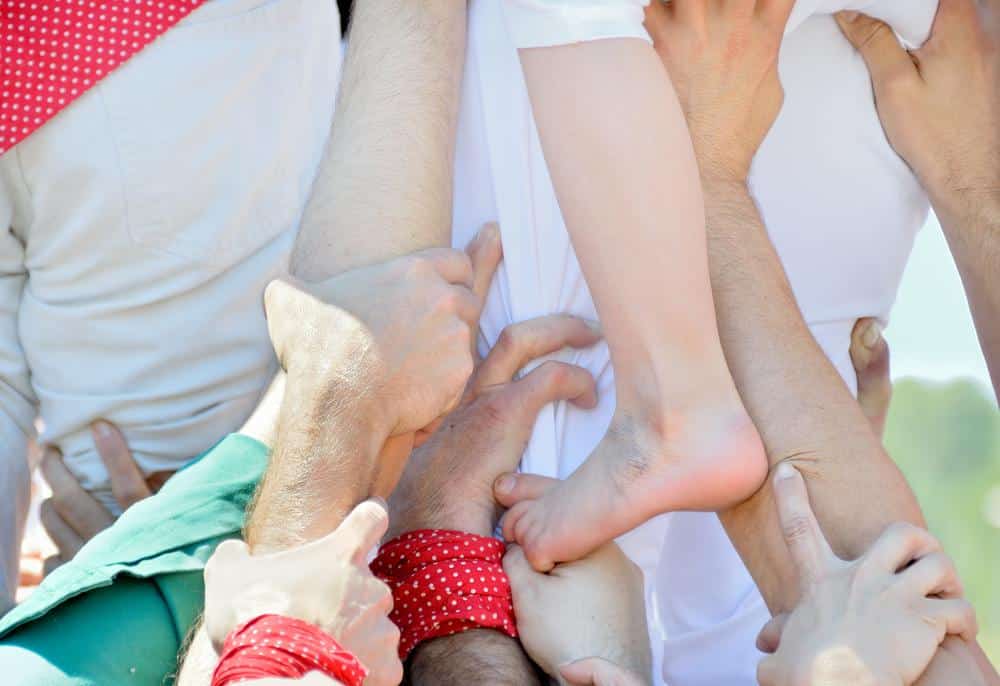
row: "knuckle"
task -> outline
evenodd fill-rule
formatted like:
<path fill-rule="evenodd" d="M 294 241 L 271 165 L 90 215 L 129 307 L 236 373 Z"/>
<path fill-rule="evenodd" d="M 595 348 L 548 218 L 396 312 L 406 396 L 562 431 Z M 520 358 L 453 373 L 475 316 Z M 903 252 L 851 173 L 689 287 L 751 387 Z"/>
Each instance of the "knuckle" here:
<path fill-rule="evenodd" d="M 797 513 L 790 516 L 782 523 L 782 531 L 786 540 L 793 541 L 798 541 L 806 539 L 809 535 L 811 530 L 809 518 L 802 513 Z"/>
<path fill-rule="evenodd" d="M 515 325 L 511 325 L 504 328 L 499 335 L 495 346 L 502 354 L 507 355 L 515 353 L 518 349 L 521 336 L 519 328 Z"/>

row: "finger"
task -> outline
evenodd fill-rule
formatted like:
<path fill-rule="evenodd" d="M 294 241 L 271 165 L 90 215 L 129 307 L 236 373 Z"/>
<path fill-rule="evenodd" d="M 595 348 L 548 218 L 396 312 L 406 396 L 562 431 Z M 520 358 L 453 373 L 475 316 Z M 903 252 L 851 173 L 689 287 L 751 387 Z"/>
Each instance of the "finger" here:
<path fill-rule="evenodd" d="M 123 435 L 113 424 L 100 419 L 91 425 L 91 432 L 98 453 L 108 470 L 112 492 L 123 509 L 127 509 L 136 502 L 149 497 L 152 493 L 147 484 L 144 475 L 134 460 L 132 453 Z"/>
<path fill-rule="evenodd" d="M 862 559 L 865 564 L 870 564 L 880 571 L 891 573 L 895 573 L 907 566 L 910 562 L 941 550 L 940 543 L 925 529 L 906 523 L 896 523 L 887 528 Z"/>
<path fill-rule="evenodd" d="M 780 670 L 780 661 L 774 656 L 769 655 L 765 657 L 758 663 L 757 672 L 757 681 L 760 686 L 777 686 L 780 682 L 779 678 Z"/>
<path fill-rule="evenodd" d="M 820 577 L 835 557 L 812 511 L 805 482 L 798 470 L 788 463 L 782 463 L 777 470 L 774 482 L 774 491 L 780 520 L 784 537 L 794 563 L 798 571 L 800 580 L 805 585 L 810 585 Z"/>
<path fill-rule="evenodd" d="M 905 48 L 901 45 L 894 32 L 887 24 L 857 12 L 842 12 L 835 13 L 835 18 L 842 32 L 851 44 L 859 51 L 867 66 L 876 89 L 893 79 L 908 75 L 917 75 L 917 69 Z"/>
<path fill-rule="evenodd" d="M 494 494 L 498 503 L 507 508 L 511 507 L 524 500 L 533 500 L 538 499 L 557 484 L 560 480 L 533 474 L 522 474 L 508 473 L 497 478 L 494 483 Z"/>
<path fill-rule="evenodd" d="M 550 360 L 533 370 L 523 378 L 505 388 L 503 392 L 516 406 L 521 421 L 525 425 L 532 425 L 542 408 L 553 402 L 566 400 L 581 408 L 592 409 L 597 405 L 596 381 L 591 373 L 581 367 L 558 361 Z"/>
<path fill-rule="evenodd" d="M 641 683 L 622 668 L 602 658 L 591 657 L 575 661 L 558 667 L 561 676 L 570 684 L 574 686 L 589 686 L 595 684 L 603 686 L 628 686 Z"/>
<path fill-rule="evenodd" d="M 47 533 L 60 552 L 60 557 L 66 560 L 71 559 L 82 548 L 86 541 L 71 527 L 66 523 L 54 507 L 51 499 L 46 499 L 41 503 L 39 512 L 41 521 Z"/>
<path fill-rule="evenodd" d="M 899 574 L 899 581 L 908 591 L 921 596 L 937 596 L 943 598 L 960 598 L 963 594 L 963 589 L 954 563 L 951 558 L 942 552 L 937 552 L 921 557 Z"/>
<path fill-rule="evenodd" d="M 210 583 L 220 566 L 223 570 L 231 569 L 241 561 L 249 558 L 249 549 L 246 543 L 238 539 L 229 539 L 218 545 L 205 565 L 204 574 L 206 584 Z"/>
<path fill-rule="evenodd" d="M 531 361 L 566 347 L 585 348 L 597 343 L 602 337 L 598 324 L 571 315 L 557 314 L 512 324 L 502 331 L 497 341 L 477 371 L 474 386 L 478 389 L 510 382 L 516 373 Z"/>
<path fill-rule="evenodd" d="M 974 641 L 979 631 L 978 622 L 975 611 L 971 603 L 963 599 L 945 599 L 931 598 L 924 601 L 920 608 L 921 616 L 927 621 L 937 626 L 943 627 L 945 635 L 957 635 L 970 642 Z"/>
<path fill-rule="evenodd" d="M 538 580 L 539 573 L 534 570 L 528 561 L 522 548 L 512 543 L 507 549 L 502 562 L 504 570 L 511 584 L 513 594 L 516 600 L 519 593 L 531 583 Z"/>
<path fill-rule="evenodd" d="M 109 526 L 114 522 L 114 517 L 89 493 L 84 489 L 66 467 L 59 452 L 51 448 L 46 448 L 41 464 L 42 474 L 52 490 L 51 506 L 58 514 L 62 522 L 71 527 L 81 539 L 88 540 Z"/>
<path fill-rule="evenodd" d="M 490 222 L 482 228 L 467 249 L 471 261 L 473 276 L 472 292 L 482 300 L 485 300 L 499 264 L 502 259 L 502 245 L 499 228 L 496 223 Z"/>
<path fill-rule="evenodd" d="M 882 437 L 886 417 L 892 393 L 892 384 L 889 371 L 890 358 L 888 345 L 883 337 L 881 324 L 874 318 L 862 318 L 857 321 L 852 332 L 850 354 L 856 373 L 858 392 L 858 400 L 864 413 L 878 436 Z"/>
<path fill-rule="evenodd" d="M 450 283 L 471 289 L 474 283 L 472 263 L 468 255 L 464 252 L 446 248 L 430 248 L 414 254 L 416 258 L 427 261 L 441 277 Z"/>
<path fill-rule="evenodd" d="M 771 618 L 764 626 L 759 633 L 756 642 L 756 646 L 758 650 L 765 653 L 772 654 L 778 649 L 785 626 L 787 623 L 789 615 L 785 613 L 781 613 Z"/>
<path fill-rule="evenodd" d="M 516 533 L 516 529 L 518 521 L 527 511 L 529 507 L 534 501 L 526 500 L 517 503 L 505 512 L 501 518 L 500 523 L 501 533 L 505 541 L 512 543 L 517 542 Z"/>
<path fill-rule="evenodd" d="M 474 332 L 478 331 L 480 317 L 483 305 L 482 300 L 470 290 L 466 288 L 458 286 L 452 287 L 456 313 L 461 320 Z M 474 340 L 475 336 L 469 337 Z"/>
<path fill-rule="evenodd" d="M 387 507 L 383 499 L 373 498 L 365 501 L 354 508 L 329 538 L 340 532 L 343 542 L 337 545 L 346 545 L 346 549 L 352 554 L 355 562 L 364 563 L 371 551 L 378 545 L 388 528 L 389 519 Z"/>

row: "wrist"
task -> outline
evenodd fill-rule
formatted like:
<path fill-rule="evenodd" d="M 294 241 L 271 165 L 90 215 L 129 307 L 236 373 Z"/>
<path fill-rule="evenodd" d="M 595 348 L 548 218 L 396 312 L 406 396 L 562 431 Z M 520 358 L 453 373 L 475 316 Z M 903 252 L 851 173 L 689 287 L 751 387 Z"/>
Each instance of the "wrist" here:
<path fill-rule="evenodd" d="M 408 532 L 420 529 L 434 529 L 464 532 L 486 537 L 493 535 L 498 517 L 498 510 L 492 499 L 488 503 L 464 502 L 446 502 L 439 489 L 435 494 L 431 495 L 411 497 L 405 492 L 396 493 L 390 500 L 390 526 L 386 537 L 392 539 Z"/>

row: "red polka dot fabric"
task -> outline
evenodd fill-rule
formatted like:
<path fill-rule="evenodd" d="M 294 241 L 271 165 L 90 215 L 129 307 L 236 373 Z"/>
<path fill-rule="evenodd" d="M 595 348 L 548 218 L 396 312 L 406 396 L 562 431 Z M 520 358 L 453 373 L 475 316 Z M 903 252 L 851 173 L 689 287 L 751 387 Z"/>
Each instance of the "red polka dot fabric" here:
<path fill-rule="evenodd" d="M 199 6 L 205 0 L 0 0 L 0 152 L 0 156 L 23 140 L 108 74 L 125 62 Z"/>
<path fill-rule="evenodd" d="M 506 545 L 495 539 L 457 531 L 419 530 L 402 535 L 383 546 L 370 567 L 373 573 L 390 586 L 395 604 L 390 619 L 400 628 L 401 638 L 398 652 L 404 661 L 412 650 L 423 641 L 479 628 L 489 628 L 499 630 L 512 637 L 517 636 L 510 585 L 502 566 Z"/>
<path fill-rule="evenodd" d="M 344 649 L 330 636 L 312 624 L 293 618 L 270 614 L 259 616 L 243 624 L 230 634 L 224 644 L 220 660 L 213 674 L 212 686 L 221 686 L 270 677 L 300 678 L 311 672 L 318 671 L 338 681 L 345 686 L 361 686 L 369 672 L 354 655 Z"/>

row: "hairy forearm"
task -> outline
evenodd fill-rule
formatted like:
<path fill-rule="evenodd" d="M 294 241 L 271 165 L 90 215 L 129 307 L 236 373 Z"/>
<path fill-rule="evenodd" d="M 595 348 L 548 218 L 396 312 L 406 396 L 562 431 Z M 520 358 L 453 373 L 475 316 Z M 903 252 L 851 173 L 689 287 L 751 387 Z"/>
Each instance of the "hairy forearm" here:
<path fill-rule="evenodd" d="M 947 205 L 936 205 L 936 210 L 962 279 L 981 345 L 991 376 L 996 395 L 1000 400 L 1000 191 L 978 195 L 967 195 Z"/>
<path fill-rule="evenodd" d="M 413 686 L 466 686 L 472 681 L 498 686 L 540 686 L 542 682 L 537 671 L 517 640 L 493 630 L 479 629 L 433 640 L 419 646 L 412 655 L 407 666 L 408 682 Z"/>
<path fill-rule="evenodd" d="M 772 468 L 782 461 L 793 462 L 805 476 L 816 515 L 836 552 L 849 560 L 859 556 L 890 523 L 903 520 L 924 526 L 921 510 L 901 473 L 885 452 L 849 390 L 813 338 L 802 317 L 778 257 L 763 226 L 757 209 L 743 184 L 707 183 L 705 188 L 708 225 L 709 259 L 721 338 L 734 380 L 765 444 Z M 789 611 L 798 599 L 797 578 L 781 532 L 769 479 L 755 497 L 719 516 L 772 611 Z"/>
<path fill-rule="evenodd" d="M 388 0 L 356 0 L 354 9 L 335 120 L 304 217 L 292 260 L 292 272 L 307 281 L 319 280 L 353 267 L 364 266 L 429 247 L 444 246 L 450 243 L 451 223 L 453 151 L 465 41 L 466 3 L 450 0 L 399 3 Z"/>
<path fill-rule="evenodd" d="M 403 4 L 380 0 L 358 0 L 355 9 L 335 120 L 296 242 L 291 273 L 306 281 L 319 281 L 346 270 L 449 242 L 450 228 L 452 152 L 465 31 L 465 3 L 442 0 Z M 332 394 L 318 388 L 306 396 L 301 380 L 288 380 L 271 463 L 257 496 L 247 531 L 250 546 L 297 543 L 309 532 L 319 536 L 336 527 L 340 520 L 369 490 L 346 465 L 352 451 L 377 451 L 384 436 L 360 434 L 371 428 L 357 411 L 339 414 L 343 427 L 332 427 L 327 418 Z"/>

